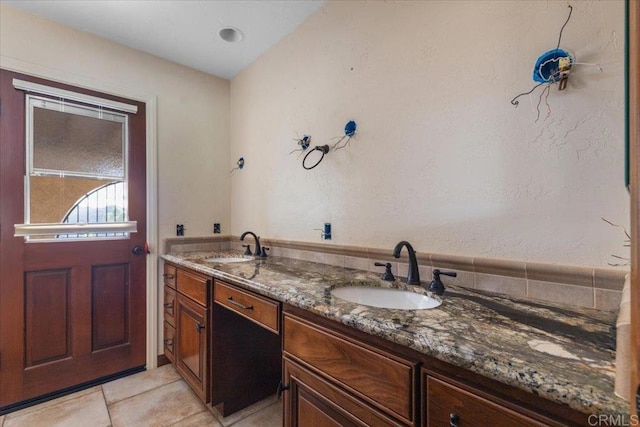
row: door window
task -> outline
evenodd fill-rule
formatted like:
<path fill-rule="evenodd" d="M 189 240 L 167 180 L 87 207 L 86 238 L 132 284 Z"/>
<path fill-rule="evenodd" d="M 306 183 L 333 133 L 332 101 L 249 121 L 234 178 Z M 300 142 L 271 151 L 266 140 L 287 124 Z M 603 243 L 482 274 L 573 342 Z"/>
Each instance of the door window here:
<path fill-rule="evenodd" d="M 23 235 L 29 240 L 116 238 L 126 238 L 130 232 L 135 231 L 135 222 L 128 221 L 127 175 L 128 130 L 128 115 L 99 106 L 30 94 L 26 94 L 26 162 L 25 187 L 25 222 L 16 226 L 16 235 Z"/>

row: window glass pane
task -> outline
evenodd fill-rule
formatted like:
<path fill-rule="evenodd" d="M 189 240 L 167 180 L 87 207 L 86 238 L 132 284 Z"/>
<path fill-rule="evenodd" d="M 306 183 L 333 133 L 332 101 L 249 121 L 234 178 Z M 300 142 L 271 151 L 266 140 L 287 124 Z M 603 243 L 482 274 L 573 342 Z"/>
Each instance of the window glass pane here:
<path fill-rule="evenodd" d="M 32 118 L 33 140 L 33 172 L 62 172 L 60 173 L 124 178 L 124 158 L 125 116 L 95 109 L 36 98 L 32 100 L 33 110 Z"/>

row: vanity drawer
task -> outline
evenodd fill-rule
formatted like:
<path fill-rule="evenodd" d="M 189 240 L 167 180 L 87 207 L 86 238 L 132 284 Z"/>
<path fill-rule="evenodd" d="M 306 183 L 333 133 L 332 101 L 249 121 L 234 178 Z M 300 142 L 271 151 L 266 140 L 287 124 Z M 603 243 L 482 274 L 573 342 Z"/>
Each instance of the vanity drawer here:
<path fill-rule="evenodd" d="M 481 426 L 504 427 L 516 426 L 529 427 L 546 425 L 467 391 L 427 375 L 426 384 L 426 416 L 424 422 L 424 427 L 449 425 L 456 426 Z"/>
<path fill-rule="evenodd" d="M 163 343 L 164 353 L 167 358 L 173 363 L 175 363 L 175 348 L 174 344 L 175 336 L 175 327 L 171 325 L 166 321 L 163 323 L 164 327 L 164 336 Z"/>
<path fill-rule="evenodd" d="M 285 313 L 284 318 L 284 354 L 309 366 L 344 387 L 355 395 L 382 410 L 411 424 L 415 421 L 415 398 L 417 378 L 417 365 L 369 346 L 352 338 L 310 323 Z"/>
<path fill-rule="evenodd" d="M 279 304 L 266 298 L 256 295 L 216 280 L 214 284 L 214 301 L 220 305 L 241 315 L 246 318 L 271 331 L 278 334 L 280 330 L 279 313 Z"/>
<path fill-rule="evenodd" d="M 178 268 L 177 272 L 176 283 L 178 292 L 190 298 L 201 305 L 207 307 L 207 297 L 208 291 L 211 281 L 209 277 L 183 270 Z"/>
<path fill-rule="evenodd" d="M 168 286 L 164 286 L 164 301 L 163 306 L 164 320 L 172 326 L 175 327 L 176 301 L 176 291 Z"/>
<path fill-rule="evenodd" d="M 176 267 L 172 265 L 165 263 L 164 266 L 164 270 L 163 275 L 164 283 L 165 285 L 175 289 L 176 285 Z"/>

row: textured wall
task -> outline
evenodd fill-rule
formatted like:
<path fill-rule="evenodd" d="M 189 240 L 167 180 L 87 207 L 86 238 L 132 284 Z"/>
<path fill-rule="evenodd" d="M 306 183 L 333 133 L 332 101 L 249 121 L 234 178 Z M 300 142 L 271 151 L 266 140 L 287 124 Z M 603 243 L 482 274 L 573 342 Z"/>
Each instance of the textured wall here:
<path fill-rule="evenodd" d="M 190 236 L 210 235 L 214 220 L 229 225 L 229 81 L 200 72 L 26 13 L 0 3 L 0 53 L 3 57 L 20 60 L 66 73 L 70 81 L 91 80 L 134 91 L 157 96 L 158 186 L 158 218 L 160 239 L 175 236 L 175 223 L 184 223 Z"/>
<path fill-rule="evenodd" d="M 319 242 L 319 229 L 324 221 L 333 222 L 334 243 L 389 248 L 402 239 L 410 240 L 419 251 L 590 266 L 606 266 L 612 253 L 624 255 L 622 231 L 606 225 L 599 217 L 628 224 L 628 197 L 623 185 L 624 2 L 575 2 L 573 16 L 565 30 L 561 46 L 574 52 L 578 62 L 601 62 L 603 73 L 594 67 L 574 66 L 567 89 L 560 93 L 554 85 L 548 97 L 550 115 L 543 100 L 540 119 L 536 122 L 537 91 L 514 108 L 509 101 L 517 94 L 532 88 L 532 65 L 542 52 L 556 47 L 558 33 L 568 13 L 567 2 L 521 1 L 413 2 L 331 1 L 231 82 L 231 158 L 246 157 L 246 167 L 231 178 L 231 204 L 232 232 L 237 235 L 248 229 L 269 237 Z M 305 172 L 296 156 L 287 154 L 296 147 L 292 138 L 307 132 L 313 136 L 312 145 L 330 143 L 350 119 L 357 120 L 359 132 L 349 148 L 328 154 L 322 165 Z"/>
<path fill-rule="evenodd" d="M 78 200 L 93 190 L 110 182 L 90 179 L 47 177 L 32 177 L 31 182 L 31 200 L 30 204 L 31 212 L 31 223 L 58 223 L 62 221 L 67 213 L 75 204 Z"/>

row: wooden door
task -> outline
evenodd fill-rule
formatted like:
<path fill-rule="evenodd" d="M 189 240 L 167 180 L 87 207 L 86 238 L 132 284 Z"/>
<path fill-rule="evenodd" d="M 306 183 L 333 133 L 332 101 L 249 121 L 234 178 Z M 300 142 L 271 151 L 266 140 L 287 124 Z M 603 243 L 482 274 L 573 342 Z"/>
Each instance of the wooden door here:
<path fill-rule="evenodd" d="M 631 413 L 636 414 L 640 413 L 638 409 L 640 405 L 640 2 L 636 0 L 629 0 L 628 5 L 629 9 L 628 18 L 629 53 L 628 64 L 629 91 L 628 98 L 629 117 L 630 179 L 631 205 L 631 330 L 631 376 Z"/>
<path fill-rule="evenodd" d="M 6 71 L 0 70 L 0 375 L 0 408 L 6 411 L 44 396 L 144 367 L 146 359 L 146 264 L 144 251 L 146 236 L 145 105 Z M 128 179 L 123 184 L 128 192 L 128 219 L 137 222 L 137 232 L 109 238 L 69 239 L 56 234 L 46 241 L 25 241 L 25 237 L 15 237 L 14 224 L 25 224 L 25 200 L 32 201 L 24 192 L 27 180 L 26 149 L 27 92 L 14 88 L 14 78 L 55 88 L 136 105 L 137 113 L 128 114 L 127 138 L 128 144 L 122 156 L 128 156 Z M 54 203 L 45 209 L 54 210 L 61 208 Z M 137 256 L 132 253 L 133 247 L 138 247 Z M 57 202 L 65 207 L 62 196 Z M 50 103 L 62 101 L 51 98 Z"/>

